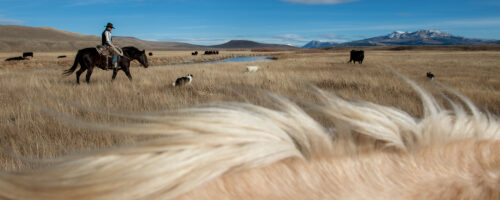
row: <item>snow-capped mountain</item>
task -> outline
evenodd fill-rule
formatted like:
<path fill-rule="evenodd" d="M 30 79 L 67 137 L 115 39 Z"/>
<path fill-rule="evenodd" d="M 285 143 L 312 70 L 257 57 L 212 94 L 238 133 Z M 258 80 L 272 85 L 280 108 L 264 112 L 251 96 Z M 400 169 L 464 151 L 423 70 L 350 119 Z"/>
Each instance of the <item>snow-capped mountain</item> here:
<path fill-rule="evenodd" d="M 338 43 L 332 42 L 323 42 L 315 40 L 312 41 L 303 46 L 302 48 L 319 48 L 335 46 Z"/>
<path fill-rule="evenodd" d="M 489 44 L 498 44 L 500 41 L 498 40 L 471 39 L 458 36 L 455 36 L 445 32 L 437 30 L 421 30 L 413 32 L 397 31 L 390 34 L 383 36 L 376 37 L 355 41 L 332 45 L 330 46 L 388 46 L 395 45 L 393 46 L 404 45 L 466 45 Z"/>
<path fill-rule="evenodd" d="M 400 37 L 404 35 L 407 34 L 407 32 L 401 31 L 396 31 L 392 33 L 389 35 L 389 38 L 402 38 Z"/>
<path fill-rule="evenodd" d="M 437 38 L 450 38 L 453 36 L 449 34 L 438 30 L 418 30 L 420 31 L 412 32 L 396 31 L 386 36 L 389 38 L 394 40 L 401 39 L 415 39 L 422 38 L 420 39 Z"/>

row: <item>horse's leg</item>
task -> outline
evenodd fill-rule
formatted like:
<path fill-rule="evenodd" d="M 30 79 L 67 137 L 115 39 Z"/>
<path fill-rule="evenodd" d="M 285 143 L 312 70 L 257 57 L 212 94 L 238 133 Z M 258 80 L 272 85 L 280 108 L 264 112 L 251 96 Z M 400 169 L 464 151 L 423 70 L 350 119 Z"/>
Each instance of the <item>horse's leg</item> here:
<path fill-rule="evenodd" d="M 89 65 L 86 76 L 86 83 L 88 84 L 90 82 L 90 78 L 93 71 L 93 66 L 91 65 Z"/>
<path fill-rule="evenodd" d="M 113 68 L 113 72 L 112 79 L 114 81 L 117 75 L 118 71 L 119 70 L 115 68 L 114 70 Z"/>
<path fill-rule="evenodd" d="M 132 77 L 130 73 L 129 68 L 123 68 L 123 70 L 127 76 L 130 81 L 132 81 Z"/>
<path fill-rule="evenodd" d="M 80 68 L 76 73 L 76 80 L 77 84 L 80 84 L 80 75 L 87 69 L 87 65 L 82 62 L 80 62 Z"/>

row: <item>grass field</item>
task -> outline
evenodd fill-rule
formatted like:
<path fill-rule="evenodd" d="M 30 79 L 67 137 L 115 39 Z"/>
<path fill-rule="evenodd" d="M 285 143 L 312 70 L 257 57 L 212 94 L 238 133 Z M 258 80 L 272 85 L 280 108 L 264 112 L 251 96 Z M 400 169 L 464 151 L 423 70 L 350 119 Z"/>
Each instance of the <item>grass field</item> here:
<path fill-rule="evenodd" d="M 167 64 L 198 62 L 244 55 L 267 55 L 271 53 L 247 52 L 243 51 L 223 52 L 217 57 L 202 56 L 192 57 L 188 51 L 176 51 L 154 52 L 154 56 L 150 58 L 151 68 L 133 67 L 131 71 L 134 81 L 129 83 L 124 74 L 120 72 L 115 82 L 111 82 L 111 71 L 95 70 L 90 84 L 75 85 L 75 75 L 65 77 L 61 75 L 62 71 L 70 67 L 74 58 L 74 52 L 35 53 L 35 60 L 16 63 L 0 62 L 0 132 L 0 168 L 4 170 L 12 170 L 33 167 L 38 163 L 27 162 L 14 155 L 19 155 L 29 158 L 52 158 L 71 153 L 93 150 L 120 144 L 128 144 L 149 138 L 147 137 L 126 137 L 78 127 L 63 119 L 73 118 L 90 122 L 105 122 L 120 123 L 125 121 L 93 111 L 126 113 L 149 112 L 173 109 L 219 101 L 247 101 L 266 106 L 261 89 L 286 96 L 306 107 L 305 102 L 316 102 L 312 90 L 313 85 L 327 91 L 348 99 L 369 101 L 399 108 L 417 116 L 422 114 L 419 98 L 413 90 L 390 70 L 393 69 L 408 77 L 435 94 L 446 93 L 434 82 L 440 82 L 468 96 L 479 107 L 498 115 L 500 110 L 500 51 L 450 51 L 446 50 L 382 51 L 365 51 L 366 56 L 364 65 L 345 64 L 348 59 L 348 51 L 282 52 L 276 53 L 277 61 L 253 63 L 228 63 L 209 65 L 169 65 Z M 174 88 L 170 85 L 175 79 L 190 73 L 194 75 L 194 83 L 185 87 Z M 258 65 L 262 68 L 257 73 L 245 73 L 246 65 Z M 432 71 L 436 76 L 436 81 L 429 81 L 425 76 L 426 71 Z M 0 60 L 13 56 L 19 56 L 18 53 L 1 53 Z M 57 60 L 58 55 L 67 55 L 68 58 Z M 79 105 L 88 109 L 78 109 Z M 314 116 L 321 120 L 322 116 Z"/>

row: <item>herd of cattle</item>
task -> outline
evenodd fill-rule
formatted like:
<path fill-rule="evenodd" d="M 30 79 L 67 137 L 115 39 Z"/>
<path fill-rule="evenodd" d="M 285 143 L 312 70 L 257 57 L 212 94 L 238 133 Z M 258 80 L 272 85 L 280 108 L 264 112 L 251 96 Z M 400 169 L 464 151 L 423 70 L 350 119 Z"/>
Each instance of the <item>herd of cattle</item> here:
<path fill-rule="evenodd" d="M 34 57 L 34 53 L 32 52 L 24 52 L 22 56 L 8 58 L 4 60 L 6 61 L 15 61 L 28 60 Z M 57 57 L 59 59 L 68 57 L 65 55 L 61 55 Z"/>
<path fill-rule="evenodd" d="M 206 51 L 205 50 L 204 55 L 218 55 L 219 53 L 219 51 L 217 50 L 212 50 L 208 51 Z M 195 51 L 191 53 L 191 55 L 196 56 L 199 54 L 198 51 Z"/>
<path fill-rule="evenodd" d="M 217 50 L 211 50 L 209 51 L 205 51 L 204 54 L 207 55 L 218 55 L 219 53 L 219 51 Z"/>

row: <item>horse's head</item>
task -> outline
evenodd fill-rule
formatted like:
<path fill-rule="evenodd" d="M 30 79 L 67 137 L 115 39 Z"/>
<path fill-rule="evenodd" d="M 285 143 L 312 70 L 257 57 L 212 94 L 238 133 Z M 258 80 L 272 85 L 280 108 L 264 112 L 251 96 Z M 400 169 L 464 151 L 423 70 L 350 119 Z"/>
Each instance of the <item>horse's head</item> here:
<path fill-rule="evenodd" d="M 136 60 L 140 63 L 141 63 L 143 67 L 148 68 L 149 66 L 149 65 L 145 50 L 141 51 L 135 47 L 124 47 L 123 50 L 125 55 L 129 57 L 132 60 Z"/>
<path fill-rule="evenodd" d="M 146 68 L 150 67 L 149 66 L 148 60 L 146 55 L 145 50 L 144 50 L 140 52 L 138 57 L 137 60 Z"/>

